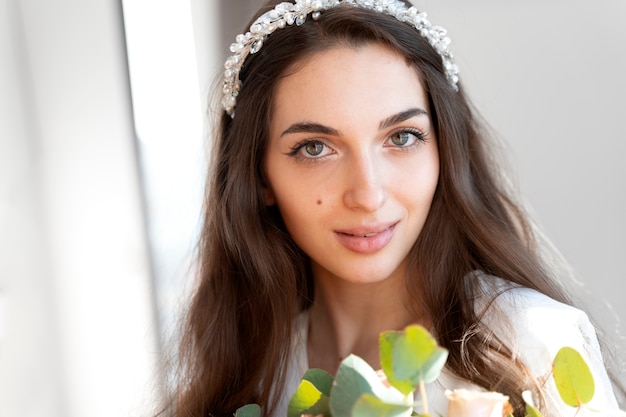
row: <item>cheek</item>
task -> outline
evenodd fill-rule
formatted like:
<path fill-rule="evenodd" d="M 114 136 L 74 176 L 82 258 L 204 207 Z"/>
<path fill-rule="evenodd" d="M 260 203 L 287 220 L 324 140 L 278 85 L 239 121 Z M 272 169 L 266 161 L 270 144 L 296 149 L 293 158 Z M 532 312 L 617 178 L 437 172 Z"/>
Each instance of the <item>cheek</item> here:
<path fill-rule="evenodd" d="M 424 177 L 424 181 L 429 194 L 431 201 L 433 196 L 438 185 L 440 173 L 440 167 L 439 156 L 437 148 L 433 147 L 430 157 L 423 173 Z"/>
<path fill-rule="evenodd" d="M 439 168 L 438 163 L 437 165 L 433 167 L 429 174 L 427 182 L 428 186 L 427 187 L 427 193 L 429 196 L 429 200 L 432 200 L 438 186 L 439 180 Z"/>
<path fill-rule="evenodd" d="M 308 199 L 305 201 L 296 198 L 292 198 L 287 200 L 277 200 L 277 206 L 287 231 L 296 244 L 303 249 L 309 244 L 321 229 L 321 225 L 325 224 L 323 212 L 321 209 L 322 205 L 318 203 L 321 199 Z"/>
<path fill-rule="evenodd" d="M 411 201 L 413 205 L 420 205 L 418 206 L 430 205 L 439 182 L 439 162 L 436 154 L 435 154 L 417 161 L 412 161 L 403 167 L 400 167 L 395 173 L 403 179 L 390 182 L 398 194 L 403 195 L 406 201 Z"/>
<path fill-rule="evenodd" d="M 273 199 L 287 226 L 291 229 L 310 222 L 314 222 L 320 215 L 320 209 L 323 205 L 324 197 L 324 193 L 320 190 L 311 189 L 309 184 L 293 181 L 289 181 L 289 176 L 273 184 L 272 190 Z"/>
<path fill-rule="evenodd" d="M 269 193 L 273 199 L 273 203 L 278 205 L 281 211 L 299 212 L 315 210 L 315 207 L 323 205 L 333 193 L 332 185 L 325 181 L 323 176 L 313 172 L 302 172 L 295 170 L 284 169 L 270 172 L 269 183 L 270 181 Z"/>
<path fill-rule="evenodd" d="M 328 190 L 324 193 L 311 190 L 304 192 L 296 187 L 290 191 L 284 188 L 280 194 L 277 193 L 277 206 L 287 230 L 298 246 L 307 245 L 311 239 L 319 234 L 337 213 L 333 205 L 329 200 L 330 196 Z"/>

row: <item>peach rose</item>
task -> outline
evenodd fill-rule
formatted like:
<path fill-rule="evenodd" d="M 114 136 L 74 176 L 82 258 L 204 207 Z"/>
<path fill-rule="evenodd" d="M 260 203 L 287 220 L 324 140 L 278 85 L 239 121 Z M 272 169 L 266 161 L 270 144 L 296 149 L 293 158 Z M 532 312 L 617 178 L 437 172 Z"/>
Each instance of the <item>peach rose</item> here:
<path fill-rule="evenodd" d="M 446 390 L 446 397 L 450 400 L 447 415 L 449 417 L 505 417 L 512 413 L 512 409 L 508 401 L 509 397 L 496 392 L 490 392 L 472 391 L 464 389 L 459 389 L 454 391 Z"/>

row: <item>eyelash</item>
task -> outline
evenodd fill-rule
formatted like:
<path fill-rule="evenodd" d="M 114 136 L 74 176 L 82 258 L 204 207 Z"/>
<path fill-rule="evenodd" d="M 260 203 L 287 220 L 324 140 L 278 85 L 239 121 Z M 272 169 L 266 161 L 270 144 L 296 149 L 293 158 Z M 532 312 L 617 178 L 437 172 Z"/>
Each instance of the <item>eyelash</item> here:
<path fill-rule="evenodd" d="M 407 145 L 391 145 L 387 147 L 399 149 L 403 151 L 407 151 L 422 143 L 427 142 L 427 135 L 418 129 L 414 128 L 403 128 L 403 129 L 396 131 L 389 135 L 385 142 L 391 141 L 391 138 L 397 135 L 409 133 L 415 137 L 415 142 Z M 323 139 L 306 139 L 295 144 L 287 154 L 288 156 L 295 157 L 302 160 L 309 161 L 317 161 L 324 158 L 329 155 L 317 156 L 304 156 L 299 154 L 307 145 L 316 144 L 320 144 L 325 147 L 329 147 Z"/>
<path fill-rule="evenodd" d="M 325 157 L 326 155 L 320 157 L 312 156 L 314 155 L 308 156 L 304 156 L 299 154 L 301 150 L 303 150 L 307 145 L 316 144 L 321 144 L 322 146 L 330 148 L 323 139 L 306 139 L 299 142 L 291 148 L 291 149 L 287 154 L 288 156 L 295 157 L 299 159 L 307 161 L 311 161 L 315 160 L 316 161 Z"/>
<path fill-rule="evenodd" d="M 420 144 L 427 142 L 428 139 L 426 134 L 420 130 L 415 128 L 404 128 L 399 130 L 392 133 L 385 142 L 391 141 L 391 138 L 397 135 L 406 134 L 412 134 L 415 138 L 415 142 L 408 145 L 397 145 L 393 144 L 391 147 L 406 151 L 407 151 Z"/>

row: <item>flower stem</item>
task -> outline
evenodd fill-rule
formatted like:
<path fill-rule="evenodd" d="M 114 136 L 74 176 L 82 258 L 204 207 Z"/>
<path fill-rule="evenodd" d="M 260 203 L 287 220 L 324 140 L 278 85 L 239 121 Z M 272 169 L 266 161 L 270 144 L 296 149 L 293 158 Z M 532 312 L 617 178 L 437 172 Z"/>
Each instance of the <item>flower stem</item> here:
<path fill-rule="evenodd" d="M 428 408 L 428 403 L 426 395 L 425 386 L 423 380 L 419 380 L 419 386 L 420 396 L 422 400 L 423 410 L 423 414 L 428 415 L 429 415 Z"/>

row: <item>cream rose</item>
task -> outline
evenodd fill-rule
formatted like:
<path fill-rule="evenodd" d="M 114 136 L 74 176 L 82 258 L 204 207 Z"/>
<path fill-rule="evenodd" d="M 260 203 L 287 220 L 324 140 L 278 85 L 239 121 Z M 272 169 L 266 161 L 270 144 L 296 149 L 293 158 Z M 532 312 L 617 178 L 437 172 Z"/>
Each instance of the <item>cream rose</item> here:
<path fill-rule="evenodd" d="M 454 391 L 446 390 L 446 397 L 450 400 L 447 415 L 447 417 L 501 417 L 509 415 L 512 411 L 507 398 L 509 397 L 496 392 L 490 392 L 472 391 L 464 389 L 459 389 Z"/>

